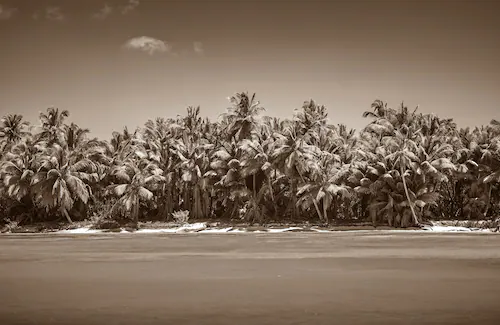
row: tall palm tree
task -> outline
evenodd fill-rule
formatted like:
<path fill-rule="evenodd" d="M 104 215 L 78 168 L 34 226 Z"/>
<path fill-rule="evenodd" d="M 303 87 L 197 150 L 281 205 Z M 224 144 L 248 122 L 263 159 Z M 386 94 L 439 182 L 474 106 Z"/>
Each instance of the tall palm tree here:
<path fill-rule="evenodd" d="M 215 149 L 215 152 L 211 155 L 210 170 L 206 173 L 207 177 L 212 177 L 213 186 L 217 199 L 216 205 L 220 204 L 226 211 L 224 215 L 233 216 L 241 210 L 244 202 L 250 197 L 250 192 L 246 184 L 241 162 L 237 159 L 238 147 L 235 142 L 224 142 L 221 147 Z"/>
<path fill-rule="evenodd" d="M 171 151 L 179 159 L 178 168 L 185 186 L 184 193 L 184 209 L 191 210 L 193 218 L 197 218 L 206 217 L 210 210 L 208 200 L 209 202 L 208 191 L 209 178 L 210 161 L 209 157 L 214 145 L 203 141 L 195 142 L 193 138 L 185 131 L 183 138 L 176 141 Z"/>
<path fill-rule="evenodd" d="M 91 131 L 87 128 L 83 129 L 78 126 L 77 124 L 73 123 L 69 124 L 71 125 L 66 125 L 64 126 L 65 136 L 65 142 L 67 146 L 70 151 L 74 150 L 80 146 L 86 141 L 86 137 L 90 132 Z"/>
<path fill-rule="evenodd" d="M 222 114 L 222 118 L 227 121 L 227 126 L 226 131 L 230 139 L 234 139 L 237 141 L 250 138 L 253 131 L 259 124 L 258 116 L 264 109 L 256 99 L 254 93 L 251 97 L 247 92 L 242 92 L 236 94 L 229 99 L 232 106 L 228 108 L 226 113 Z"/>
<path fill-rule="evenodd" d="M 32 178 L 31 184 L 35 195 L 35 201 L 47 209 L 55 208 L 60 213 L 65 216 L 68 222 L 73 222 L 69 214 L 73 206 L 78 199 L 86 205 L 92 194 L 91 192 L 90 183 L 98 181 L 97 169 L 95 164 L 91 161 L 87 159 L 79 160 L 74 160 L 59 144 L 53 144 L 40 158 L 40 166 L 36 173 Z"/>
<path fill-rule="evenodd" d="M 320 159 L 319 164 L 311 163 L 317 166 L 312 171 L 310 178 L 298 189 L 297 195 L 300 197 L 298 204 L 307 209 L 311 203 L 315 204 L 320 221 L 327 223 L 329 222 L 328 214 L 328 210 L 333 206 L 335 212 L 334 214 L 336 217 L 336 203 L 339 197 L 350 198 L 350 188 L 343 183 L 343 179 L 346 179 L 349 173 L 349 168 L 336 168 L 330 155 L 326 154 Z M 322 203 L 323 210 L 322 215 L 318 207 L 319 203 Z"/>
<path fill-rule="evenodd" d="M 111 173 L 117 178 L 118 184 L 113 184 L 108 187 L 108 193 L 109 193 L 119 198 L 110 210 L 111 215 L 116 215 L 123 216 L 129 214 L 131 219 L 137 223 L 139 219 L 139 207 L 142 202 L 148 202 L 152 200 L 154 195 L 153 193 L 166 178 L 162 175 L 163 171 L 153 164 L 143 160 L 137 164 L 133 161 L 128 161 L 114 168 Z"/>
<path fill-rule="evenodd" d="M 412 150 L 416 145 L 413 139 L 406 134 L 404 134 L 398 131 L 395 131 L 394 137 L 390 139 L 390 145 L 394 145 L 394 152 L 389 155 L 388 158 L 393 161 L 395 165 L 399 166 L 401 176 L 408 204 L 412 213 L 413 218 L 416 225 L 420 224 L 419 220 L 416 215 L 414 208 L 414 204 L 411 199 L 408 189 L 406 178 L 411 175 L 410 169 L 412 165 L 412 162 L 418 161 L 418 158 Z"/>
<path fill-rule="evenodd" d="M 31 182 L 33 175 L 36 173 L 38 161 L 38 154 L 41 148 L 33 144 L 29 139 L 26 139 L 22 142 L 17 144 L 5 155 L 0 163 L 0 175 L 6 190 L 7 195 L 11 198 L 19 202 L 24 202 L 26 198 L 31 202 L 32 191 Z"/>
<path fill-rule="evenodd" d="M 29 123 L 27 121 L 23 121 L 23 116 L 16 114 L 9 114 L 0 119 L 0 144 L 1 148 L 0 157 L 14 145 L 20 141 L 29 134 L 29 131 L 25 130 L 29 127 Z"/>
<path fill-rule="evenodd" d="M 304 174 L 307 170 L 306 163 L 308 161 L 315 161 L 319 153 L 317 147 L 309 145 L 305 142 L 303 131 L 299 123 L 295 123 L 286 128 L 286 135 L 277 140 L 271 159 L 274 167 L 279 170 L 290 179 L 290 185 L 289 189 L 290 193 L 290 202 L 292 206 L 292 214 L 294 218 L 296 217 L 297 197 L 297 190 L 299 182 L 300 181 L 304 182 Z M 315 198 L 313 201 L 316 204 Z"/>
<path fill-rule="evenodd" d="M 60 111 L 59 108 L 50 107 L 46 109 L 46 113 L 41 112 L 39 116 L 40 121 L 41 125 L 40 128 L 40 132 L 38 135 L 39 140 L 47 142 L 48 145 L 57 144 L 64 146 L 65 144 L 65 126 L 64 122 L 67 117 L 69 117 L 69 110 L 64 110 Z"/>

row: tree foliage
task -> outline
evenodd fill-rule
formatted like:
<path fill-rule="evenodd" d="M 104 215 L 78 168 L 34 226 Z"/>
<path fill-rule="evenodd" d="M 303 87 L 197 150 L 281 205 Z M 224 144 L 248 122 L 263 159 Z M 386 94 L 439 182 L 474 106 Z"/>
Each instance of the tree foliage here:
<path fill-rule="evenodd" d="M 366 221 L 398 227 L 406 227 L 431 219 L 488 219 L 498 216 L 500 208 L 500 122 L 493 119 L 489 125 L 473 128 L 459 129 L 452 119 L 443 119 L 432 114 L 423 114 L 402 104 L 395 110 L 379 99 L 374 101 L 370 110 L 362 114 L 368 122 L 365 128 L 357 132 L 342 125 L 330 124 L 326 107 L 310 99 L 294 111 L 292 119 L 281 119 L 263 116 L 264 109 L 254 95 L 243 92 L 229 98 L 230 106 L 217 122 L 202 118 L 199 107 L 188 107 L 185 116 L 148 120 L 143 126 L 132 132 L 125 128 L 119 132 L 113 132 L 110 141 L 88 138 L 90 130 L 67 122 L 69 111 L 50 108 L 39 116 L 39 125 L 30 128 L 21 115 L 9 114 L 2 118 L 0 125 L 1 158 L 0 164 L 2 211 L 25 222 L 60 219 L 70 221 L 90 218 L 93 212 L 106 218 L 140 220 L 170 220 L 176 211 L 189 211 L 189 220 L 239 218 L 253 222 L 310 220 L 324 223 L 346 221 Z"/>

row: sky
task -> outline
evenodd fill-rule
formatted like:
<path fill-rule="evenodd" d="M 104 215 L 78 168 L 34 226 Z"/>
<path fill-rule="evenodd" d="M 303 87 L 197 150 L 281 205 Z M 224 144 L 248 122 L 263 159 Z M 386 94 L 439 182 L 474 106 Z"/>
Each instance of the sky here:
<path fill-rule="evenodd" d="M 377 98 L 396 108 L 403 101 L 411 108 L 419 106 L 419 111 L 454 119 L 461 127 L 487 124 L 493 118 L 500 120 L 500 21 L 497 17 L 500 1 L 468 0 L 350 0 L 346 1 L 286 0 L 98 0 L 0 0 L 0 115 L 11 113 L 21 114 L 35 124 L 39 113 L 52 106 L 71 111 L 69 120 L 92 130 L 90 135 L 108 139 L 113 131 L 122 129 L 125 125 L 132 129 L 155 117 L 172 117 L 185 113 L 187 106 L 201 106 L 201 114 L 215 120 L 229 106 L 228 97 L 240 91 L 255 92 L 267 115 L 287 118 L 307 100 L 312 99 L 328 108 L 329 122 L 359 129 L 368 123 L 361 115 Z"/>

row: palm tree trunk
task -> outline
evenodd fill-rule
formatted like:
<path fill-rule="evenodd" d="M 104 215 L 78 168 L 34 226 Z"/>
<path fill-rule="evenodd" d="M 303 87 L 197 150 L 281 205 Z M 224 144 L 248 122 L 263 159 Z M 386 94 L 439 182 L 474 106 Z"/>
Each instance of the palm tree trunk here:
<path fill-rule="evenodd" d="M 394 210 L 391 209 L 387 210 L 387 217 L 388 223 L 390 227 L 393 227 L 393 211 Z"/>
<path fill-rule="evenodd" d="M 183 201 L 183 209 L 189 211 L 191 207 L 190 206 L 190 195 L 189 186 L 188 182 L 184 182 L 184 186 Z"/>
<path fill-rule="evenodd" d="M 420 225 L 420 223 L 415 213 L 412 202 L 411 201 L 407 187 L 406 182 L 404 175 L 404 171 L 402 163 L 400 167 L 401 173 L 401 175 L 405 191 L 406 196 L 413 216 L 414 221 L 416 225 Z"/>
<path fill-rule="evenodd" d="M 253 184 L 253 195 L 256 200 L 256 173 L 254 173 L 252 178 Z"/>
<path fill-rule="evenodd" d="M 167 195 L 166 210 L 166 219 L 168 220 L 171 215 L 174 211 L 173 210 L 174 206 L 172 189 L 168 187 L 167 191 Z"/>
<path fill-rule="evenodd" d="M 320 210 L 315 198 L 310 194 L 309 194 L 313 201 L 313 203 L 315 207 L 317 213 L 320 220 L 320 221 L 324 221 L 324 222 L 328 223 L 328 219 L 327 219 L 326 215 L 323 217 Z"/>
<path fill-rule="evenodd" d="M 323 215 L 325 219 L 326 223 L 328 223 L 327 207 L 323 199 Z"/>
<path fill-rule="evenodd" d="M 296 180 L 294 179 L 292 179 L 291 184 L 291 193 L 292 199 L 291 197 L 292 203 L 292 215 L 293 219 L 295 219 L 297 214 L 296 211 L 296 205 L 297 201 L 296 192 Z"/>
<path fill-rule="evenodd" d="M 198 183 L 195 183 L 193 189 L 193 200 L 192 211 L 193 217 L 194 219 L 198 219 L 202 217 L 203 216 L 203 212 L 201 198 L 202 200 L 200 187 Z"/>
<path fill-rule="evenodd" d="M 491 202 L 491 196 L 492 188 L 491 184 L 489 184 L 487 185 L 489 189 L 488 190 L 487 200 L 486 209 L 484 213 L 484 217 L 487 217 L 488 212 L 490 208 Z"/>
<path fill-rule="evenodd" d="M 199 190 L 201 191 L 201 193 L 202 211 L 203 217 L 209 218 L 211 216 L 211 212 L 210 199 L 209 193 L 207 188 L 203 188 Z"/>
<path fill-rule="evenodd" d="M 369 212 L 372 222 L 373 227 L 377 227 L 377 213 L 376 209 L 372 208 L 369 208 Z"/>
<path fill-rule="evenodd" d="M 132 218 L 135 223 L 138 223 L 139 208 L 140 202 L 138 199 L 132 207 Z"/>
<path fill-rule="evenodd" d="M 272 184 L 270 177 L 268 177 L 268 184 L 270 191 L 271 199 L 274 206 L 274 195 L 273 191 Z"/>
<path fill-rule="evenodd" d="M 337 220 L 338 218 L 338 209 L 337 198 L 335 195 L 332 200 L 332 210 L 333 214 L 332 216 L 334 220 Z"/>
<path fill-rule="evenodd" d="M 68 213 L 66 210 L 67 209 L 63 209 L 62 211 L 64 215 L 69 223 L 73 223 L 73 222 Z"/>
<path fill-rule="evenodd" d="M 315 207 L 317 213 L 319 217 L 320 221 L 324 221 L 328 222 L 328 217 L 327 219 L 326 215 L 323 217 L 320 210 L 316 200 L 312 194 L 308 193 L 308 194 L 311 198 Z M 304 183 L 305 183 L 305 180 L 301 173 L 297 168 L 299 175 Z M 296 197 L 295 194 L 294 192 L 294 197 Z"/>

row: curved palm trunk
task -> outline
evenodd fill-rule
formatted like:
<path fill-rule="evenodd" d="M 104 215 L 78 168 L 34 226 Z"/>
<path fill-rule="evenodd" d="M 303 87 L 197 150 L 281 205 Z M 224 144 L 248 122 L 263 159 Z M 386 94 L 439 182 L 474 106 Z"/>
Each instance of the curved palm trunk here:
<path fill-rule="evenodd" d="M 315 207 L 317 213 L 320 220 L 320 221 L 324 221 L 324 222 L 328 223 L 328 219 L 326 215 L 326 213 L 324 217 L 323 217 L 320 210 L 316 200 L 311 194 L 309 194 L 313 201 L 313 203 Z"/>
<path fill-rule="evenodd" d="M 271 198 L 273 205 L 275 204 L 274 201 L 274 195 L 273 191 L 272 184 L 270 177 L 268 177 L 268 184 L 270 191 Z"/>
<path fill-rule="evenodd" d="M 414 221 L 416 225 L 420 225 L 420 223 L 415 213 L 412 202 L 411 201 L 407 187 L 406 182 L 404 175 L 404 171 L 402 163 L 400 167 L 401 173 L 401 175 L 408 203 L 410 207 L 413 217 Z"/>
<path fill-rule="evenodd" d="M 64 215 L 69 223 L 73 223 L 73 222 L 68 213 L 66 210 L 67 209 L 63 209 L 62 211 Z"/>

